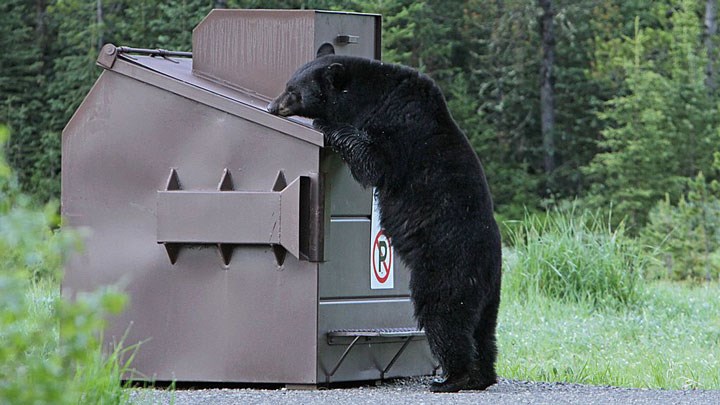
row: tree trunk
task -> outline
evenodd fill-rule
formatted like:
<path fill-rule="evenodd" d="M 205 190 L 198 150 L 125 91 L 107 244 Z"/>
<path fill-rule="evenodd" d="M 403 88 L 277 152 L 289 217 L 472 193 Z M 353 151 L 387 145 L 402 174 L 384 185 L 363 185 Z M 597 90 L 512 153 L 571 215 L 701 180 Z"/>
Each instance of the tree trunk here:
<path fill-rule="evenodd" d="M 49 32 L 47 18 L 47 0 L 35 0 L 35 30 L 37 47 L 40 51 L 43 65 L 42 72 L 49 75 L 49 69 L 51 65 L 52 58 L 50 55 L 50 51 L 52 40 Z"/>
<path fill-rule="evenodd" d="M 714 50 L 714 40 L 717 30 L 717 24 L 716 20 L 717 12 L 717 0 L 706 0 L 705 15 L 704 26 L 705 24 L 704 41 L 708 59 L 706 69 L 706 77 L 705 82 L 708 89 L 711 93 L 715 92 L 717 88 L 715 69 L 716 56 Z"/>
<path fill-rule="evenodd" d="M 96 5 L 96 20 L 98 32 L 97 41 L 97 51 L 99 52 L 102 48 L 104 44 L 104 30 L 103 23 L 104 25 L 103 16 L 103 9 L 102 0 L 97 0 Z"/>
<path fill-rule="evenodd" d="M 224 9 L 228 8 L 227 4 L 227 0 L 215 0 L 214 4 L 214 8 L 219 9 Z"/>
<path fill-rule="evenodd" d="M 552 173 L 556 167 L 555 130 L 555 116 L 554 85 L 553 68 L 555 60 L 555 40 L 553 23 L 554 13 L 551 0 L 538 0 L 538 3 L 542 10 L 542 14 L 540 17 L 540 27 L 542 42 L 542 59 L 540 73 L 541 82 L 540 87 L 541 130 L 543 139 L 544 169 L 547 174 Z"/>
<path fill-rule="evenodd" d="M 502 64 L 500 61 L 499 52 L 501 51 L 497 50 L 492 52 L 492 65 L 496 70 L 497 74 L 496 78 L 497 94 L 497 103 L 501 104 L 504 98 L 504 89 L 503 82 L 504 76 L 502 72 Z M 505 12 L 503 0 L 496 0 L 496 15 L 499 17 L 498 20 L 503 16 Z M 494 32 L 497 28 L 493 28 L 493 35 L 494 37 Z"/>

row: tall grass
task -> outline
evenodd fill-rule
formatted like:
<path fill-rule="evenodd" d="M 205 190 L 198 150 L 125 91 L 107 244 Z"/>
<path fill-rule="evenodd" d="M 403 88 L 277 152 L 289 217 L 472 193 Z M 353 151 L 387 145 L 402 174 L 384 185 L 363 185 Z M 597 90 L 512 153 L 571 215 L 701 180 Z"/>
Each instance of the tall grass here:
<path fill-rule="evenodd" d="M 612 229 L 610 220 L 589 212 L 576 213 L 574 209 L 566 213 L 555 211 L 538 217 L 529 215 L 522 221 L 510 224 L 509 228 L 510 243 L 516 256 L 515 264 L 505 271 L 504 282 L 510 290 L 522 295 L 540 294 L 563 301 L 588 302 L 594 306 L 619 308 L 638 303 L 643 296 L 642 283 L 642 273 L 647 261 L 636 241 L 625 235 L 623 227 Z"/>
<path fill-rule="evenodd" d="M 511 236 L 505 254 L 503 287 L 498 329 L 499 356 L 498 369 L 500 375 L 510 379 L 573 382 L 590 384 L 673 389 L 720 389 L 720 284 L 708 283 L 701 286 L 666 282 L 647 282 L 642 276 L 647 262 L 638 244 L 624 233 L 622 228 L 612 229 L 608 221 L 589 213 L 555 212 L 539 217 L 526 216 L 524 220 L 510 224 Z"/>

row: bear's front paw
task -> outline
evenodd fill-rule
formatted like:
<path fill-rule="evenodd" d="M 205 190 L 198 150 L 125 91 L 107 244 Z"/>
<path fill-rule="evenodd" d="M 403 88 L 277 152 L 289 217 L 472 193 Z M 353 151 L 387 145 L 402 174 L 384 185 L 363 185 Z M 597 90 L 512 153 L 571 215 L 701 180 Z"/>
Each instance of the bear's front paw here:
<path fill-rule="evenodd" d="M 335 142 L 336 126 L 325 120 L 321 119 L 315 119 L 313 122 L 313 128 L 323 133 L 325 142 L 327 146 L 333 146 Z"/>
<path fill-rule="evenodd" d="M 321 132 L 326 133 L 328 128 L 329 128 L 330 124 L 329 122 L 323 119 L 317 119 L 313 120 L 313 128 Z"/>

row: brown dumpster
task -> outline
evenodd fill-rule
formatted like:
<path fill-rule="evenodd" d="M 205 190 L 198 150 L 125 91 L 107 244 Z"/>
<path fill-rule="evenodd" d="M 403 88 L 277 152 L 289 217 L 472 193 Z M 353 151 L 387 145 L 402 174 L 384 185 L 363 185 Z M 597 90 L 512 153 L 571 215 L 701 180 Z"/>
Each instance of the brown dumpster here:
<path fill-rule="evenodd" d="M 323 146 L 323 137 L 306 120 L 275 117 L 264 111 L 269 100 L 281 92 L 287 79 L 298 66 L 312 59 L 320 46 L 330 42 L 336 53 L 380 58 L 380 16 L 314 11 L 214 10 L 193 32 L 193 54 L 105 45 L 97 63 L 105 69 L 63 132 L 62 155 L 62 213 L 67 227 L 89 230 L 84 250 L 68 261 L 62 293 L 68 297 L 109 284 L 121 284 L 130 297 L 130 305 L 123 314 L 110 320 L 105 336 L 107 345 L 118 341 L 127 333 L 124 345 L 141 344 L 132 365 L 134 380 L 307 385 L 431 374 L 436 370 L 422 331 L 416 330 L 408 288 L 409 274 L 397 260 L 373 213 L 373 193 L 358 186 L 337 156 Z"/>

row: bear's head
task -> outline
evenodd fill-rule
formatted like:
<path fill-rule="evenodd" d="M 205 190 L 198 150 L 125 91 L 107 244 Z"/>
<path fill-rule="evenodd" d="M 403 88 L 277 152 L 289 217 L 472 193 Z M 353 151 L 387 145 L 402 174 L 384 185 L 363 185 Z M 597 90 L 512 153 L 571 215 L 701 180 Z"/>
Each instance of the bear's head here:
<path fill-rule="evenodd" d="M 347 115 L 344 97 L 348 92 L 347 87 L 350 81 L 350 73 L 346 67 L 347 57 L 335 56 L 332 45 L 326 44 L 321 46 L 317 54 L 317 58 L 301 67 L 294 73 L 286 85 L 285 91 L 268 105 L 267 109 L 271 114 L 281 116 L 289 116 L 296 115 L 314 119 L 331 119 L 337 122 L 342 117 Z"/>

